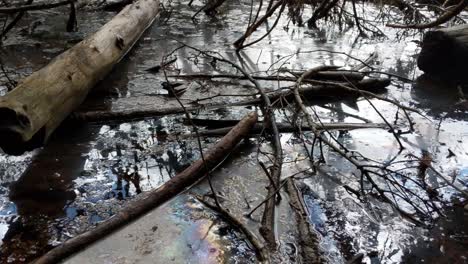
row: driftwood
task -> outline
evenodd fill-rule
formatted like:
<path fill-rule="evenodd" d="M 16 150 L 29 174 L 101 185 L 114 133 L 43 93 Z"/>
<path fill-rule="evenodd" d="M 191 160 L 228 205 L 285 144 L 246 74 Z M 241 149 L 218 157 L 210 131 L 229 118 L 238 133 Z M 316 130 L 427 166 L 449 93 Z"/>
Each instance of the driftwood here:
<path fill-rule="evenodd" d="M 390 85 L 391 82 L 390 79 L 384 78 L 372 78 L 370 79 L 365 79 L 351 85 L 340 83 L 324 82 L 316 81 L 316 85 L 300 88 L 299 91 L 304 98 L 308 101 L 318 100 L 326 98 L 338 98 L 342 99 L 346 97 L 352 96 L 357 97 L 362 96 L 361 91 L 372 92 L 370 93 L 380 94 L 386 92 L 386 87 Z M 283 97 L 292 100 L 294 99 L 294 94 L 291 90 L 286 93 L 281 93 L 273 94 L 269 97 L 273 100 Z"/>
<path fill-rule="evenodd" d="M 427 74 L 438 78 L 455 81 L 468 82 L 468 76 L 466 73 L 466 69 L 468 65 L 468 25 L 462 25 L 458 26 L 427 32 L 424 37 L 422 45 L 422 49 L 418 58 L 418 67 Z"/>
<path fill-rule="evenodd" d="M 204 154 L 204 162 L 200 159 L 195 162 L 189 167 L 177 175 L 157 189 L 144 194 L 142 198 L 131 202 L 118 213 L 109 219 L 101 223 L 94 229 L 72 238 L 53 249 L 33 262 L 36 264 L 55 263 L 98 240 L 139 217 L 151 210 L 161 205 L 172 198 L 204 177 L 206 173 L 214 168 L 222 162 L 225 158 L 237 145 L 240 141 L 248 135 L 251 128 L 257 120 L 257 114 L 251 113 L 243 119 L 224 137 L 208 152 Z"/>
<path fill-rule="evenodd" d="M 128 6 L 97 32 L 57 57 L 45 67 L 26 78 L 12 91 L 0 99 L 0 147 L 9 154 L 19 154 L 44 144 L 52 133 L 66 117 L 82 103 L 90 90 L 96 83 L 106 76 L 113 67 L 131 48 L 141 35 L 154 21 L 159 10 L 159 0 L 141 0 Z"/>

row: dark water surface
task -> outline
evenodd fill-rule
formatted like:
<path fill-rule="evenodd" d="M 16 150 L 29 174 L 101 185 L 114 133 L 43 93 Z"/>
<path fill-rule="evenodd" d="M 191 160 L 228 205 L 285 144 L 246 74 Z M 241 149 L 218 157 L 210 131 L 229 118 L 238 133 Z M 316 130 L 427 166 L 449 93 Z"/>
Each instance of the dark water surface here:
<path fill-rule="evenodd" d="M 231 45 L 244 31 L 250 8 L 248 3 L 233 1 L 224 7 L 216 19 L 200 14 L 195 24 L 190 18 L 202 4 L 196 0 L 192 8 L 177 0 L 164 5 L 171 15 L 164 14 L 143 36 L 124 60 L 96 87 L 80 111 L 102 110 L 116 112 L 135 109 L 178 106 L 162 87 L 164 75 L 148 73 L 145 69 L 159 64 L 164 56 L 180 45 L 178 40 L 201 49 L 217 51 L 227 58 L 242 64 L 251 72 L 267 71 L 281 67 L 302 70 L 321 65 L 338 65 L 350 68 L 360 63 L 337 52 L 344 52 L 364 60 L 375 52 L 378 56 L 374 65 L 379 70 L 418 80 L 415 85 L 394 80 L 387 95 L 403 104 L 420 109 L 426 116 L 411 114 L 416 131 L 401 136 L 405 149 L 400 153 L 396 140 L 387 129 L 365 129 L 335 133 L 341 143 L 353 150 L 380 162 L 404 160 L 410 153 L 419 157 L 424 153 L 431 153 L 433 166 L 465 191 L 468 180 L 468 126 L 466 112 L 448 111 L 458 98 L 448 85 L 428 81 L 416 67 L 417 44 L 412 40 L 419 40 L 419 35 L 396 41 L 396 32 L 386 29 L 389 39 L 357 39 L 355 30 L 336 31 L 332 26 L 323 25 L 319 31 L 295 26 L 282 19 L 274 32 L 260 43 L 247 49 L 237 56 Z M 0 154 L 0 263 L 24 263 L 110 217 L 141 192 L 155 189 L 199 157 L 196 141 L 190 137 L 176 137 L 175 134 L 189 133 L 192 129 L 184 125 L 182 114 L 135 121 L 86 124 L 69 121 L 60 128 L 46 147 L 17 157 Z M 365 253 L 364 263 L 468 263 L 467 211 L 462 208 L 466 201 L 452 188 L 446 186 L 435 173 L 428 172 L 427 176 L 432 185 L 437 187 L 444 216 L 435 215 L 429 228 L 419 227 L 402 217 L 389 205 L 373 198 L 363 202 L 347 192 L 341 185 L 359 186 L 354 168 L 333 152 L 325 151 L 327 165 L 317 174 L 302 181 L 299 185 L 310 214 L 310 220 L 322 238 L 321 246 L 330 263 L 343 263 L 357 253 Z M 160 256 L 160 261 L 184 259 L 190 263 L 253 263 L 252 251 L 238 232 L 230 229 L 214 214 L 202 210 L 203 206 L 184 194 L 160 210 L 165 217 L 157 217 L 163 225 L 177 222 L 177 232 L 172 229 L 157 229 L 157 236 L 168 243 L 155 246 L 155 239 L 144 242 L 139 254 L 152 257 L 139 259 L 141 264 Z M 65 33 L 66 13 L 58 9 L 45 12 L 31 12 L 0 48 L 2 60 L 14 79 L 18 79 L 42 67 L 55 56 L 98 28 L 115 14 L 82 9 L 78 14 L 79 32 Z M 218 82 L 178 79 L 188 89 L 181 99 L 186 102 L 219 94 L 250 94 L 255 90 L 246 83 Z M 180 49 L 169 57 L 177 59 L 169 74 L 215 73 L 210 63 L 188 49 Z M 383 121 L 366 100 L 331 105 L 378 123 Z M 236 119 L 255 108 L 233 107 L 195 113 L 199 118 Z M 305 158 L 304 150 L 293 135 L 283 134 L 282 139 L 287 162 Z M 405 132 L 409 125 L 401 119 L 395 120 L 397 108 L 389 103 L 373 99 L 381 114 Z M 254 178 L 252 170 L 255 154 L 253 149 L 242 154 L 249 157 L 253 163 L 237 163 L 218 174 L 239 174 Z M 248 210 L 242 206 L 261 202 L 262 196 L 252 194 L 249 199 L 236 196 L 229 202 L 239 217 Z M 325 108 L 314 107 L 321 121 L 362 122 Z M 294 248 L 287 238 L 281 238 L 282 263 L 295 263 Z M 285 177 L 309 166 L 307 162 L 289 162 L 283 171 Z M 239 190 L 256 193 L 255 189 L 264 191 L 264 181 L 254 181 Z M 241 180 L 216 180 L 219 185 L 235 191 Z M 100 255 L 110 263 L 120 263 L 110 249 Z M 194 244 L 201 240 L 199 247 L 191 250 L 179 250 L 181 241 Z M 210 102 L 228 102 L 235 99 L 226 95 Z M 263 82 L 267 89 L 276 89 L 279 84 Z M 217 139 L 202 139 L 206 148 Z M 219 67 L 223 72 L 233 72 L 228 65 Z M 280 219 L 285 227 L 291 219 L 284 217 Z M 398 170 L 411 166 L 402 161 Z M 6 85 L 1 85 L 0 93 L 4 94 Z M 169 240 L 174 232 L 178 234 L 174 240 Z M 278 119 L 285 119 L 278 110 Z M 262 32 L 252 35 L 257 38 Z"/>

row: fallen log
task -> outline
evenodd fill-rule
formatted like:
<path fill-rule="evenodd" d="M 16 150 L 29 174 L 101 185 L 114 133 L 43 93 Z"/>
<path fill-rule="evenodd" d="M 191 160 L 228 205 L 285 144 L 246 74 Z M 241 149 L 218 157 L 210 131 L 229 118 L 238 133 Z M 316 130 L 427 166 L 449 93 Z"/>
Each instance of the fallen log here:
<path fill-rule="evenodd" d="M 369 78 L 350 85 L 345 83 L 336 83 L 323 81 L 315 81 L 316 85 L 300 88 L 299 91 L 303 97 L 309 101 L 322 99 L 327 98 L 338 98 L 342 99 L 350 96 L 357 97 L 362 96 L 361 91 L 372 92 L 370 93 L 380 94 L 386 92 L 386 88 L 390 85 L 391 81 L 387 78 Z M 277 99 L 281 97 L 284 97 L 292 101 L 294 98 L 294 94 L 291 90 L 286 93 L 279 93 L 271 95 L 271 100 Z"/>
<path fill-rule="evenodd" d="M 456 26 L 427 32 L 423 39 L 422 48 L 417 61 L 418 67 L 427 74 L 434 77 L 445 80 L 464 83 L 468 82 L 468 76 L 466 73 L 466 69 L 468 66 L 468 25 L 464 25 Z"/>
<path fill-rule="evenodd" d="M 154 22 L 159 10 L 159 0 L 140 0 L 124 9 L 97 32 L 57 57 L 45 67 L 26 78 L 12 91 L 0 99 L 0 147 L 8 154 L 21 154 L 25 151 L 35 148 L 44 144 L 53 132 L 66 117 L 82 103 L 90 90 L 96 83 L 105 77 L 117 62 L 127 53 L 142 34 Z"/>
<path fill-rule="evenodd" d="M 101 223 L 94 229 L 72 238 L 48 252 L 34 261 L 35 264 L 55 263 L 98 240 L 139 217 L 151 210 L 161 205 L 189 187 L 194 184 L 205 176 L 207 172 L 219 165 L 232 150 L 236 147 L 238 143 L 248 135 L 251 128 L 257 121 L 257 114 L 251 113 L 245 117 L 225 136 L 212 147 L 208 152 L 204 154 L 204 160 L 200 159 L 195 162 L 189 167 L 168 181 L 158 189 L 142 194 L 143 198 L 132 201 L 118 213 L 107 220 Z"/>
<path fill-rule="evenodd" d="M 71 119 L 89 122 L 102 122 L 131 120 L 135 120 L 172 114 L 178 114 L 186 112 L 182 107 L 172 106 L 164 106 L 148 103 L 144 105 L 140 104 L 138 109 L 102 110 L 97 110 L 85 111 L 81 110 L 72 114 Z M 321 83 L 315 85 L 299 89 L 310 104 L 316 101 L 323 103 L 353 96 L 357 97 L 361 95 L 359 91 L 347 88 L 345 84 L 341 83 L 337 85 L 330 83 Z M 221 103 L 203 104 L 193 103 L 184 105 L 187 111 L 193 111 L 215 109 L 236 106 L 243 106 L 260 105 L 264 103 L 261 98 L 256 99 L 242 100 L 232 103 Z M 390 83 L 390 79 L 365 79 L 353 84 L 352 88 L 356 88 L 362 91 L 379 94 L 385 92 L 387 87 Z M 292 93 L 288 88 L 283 90 L 274 92 L 267 94 L 271 101 L 275 101 L 282 97 L 292 100 Z M 119 100 L 132 100 L 132 104 L 136 100 L 129 98 Z"/>
<path fill-rule="evenodd" d="M 230 129 L 237 124 L 241 120 L 231 119 L 224 119 L 218 120 L 210 119 L 192 118 L 189 120 L 184 117 L 183 122 L 186 125 L 194 125 L 203 127 L 206 129 L 213 129 L 211 130 L 204 130 L 205 132 L 212 131 L 216 131 L 216 129 Z M 321 123 L 321 127 L 325 129 L 339 130 L 366 128 L 379 128 L 386 125 L 382 124 L 356 123 L 343 123 L 339 122 L 337 123 Z M 297 129 L 292 124 L 279 122 L 278 127 L 281 132 L 293 132 Z M 262 121 L 260 121 L 252 128 L 251 133 L 257 132 L 257 127 L 261 127 L 264 125 Z M 308 127 L 301 127 L 301 131 L 307 131 Z M 202 134 L 204 131 L 200 131 Z"/>
<path fill-rule="evenodd" d="M 324 123 L 317 125 L 316 130 L 353 130 L 358 129 L 381 128 L 386 128 L 387 126 L 382 123 Z M 212 129 L 206 130 L 202 130 L 197 133 L 201 136 L 211 137 L 222 136 L 229 132 L 232 127 L 223 127 L 221 128 Z M 277 123 L 278 129 L 280 133 L 291 133 L 298 132 L 298 128 L 286 123 Z M 252 127 L 251 132 L 250 130 L 251 135 L 256 135 L 262 133 L 264 130 L 264 124 L 259 123 Z M 311 131 L 311 128 L 307 126 L 300 127 L 301 132 L 307 131 Z"/>
<path fill-rule="evenodd" d="M 345 71 L 341 71 L 338 70 L 334 71 L 323 71 L 315 73 L 307 78 L 302 82 L 307 83 L 313 83 L 313 80 L 318 80 L 341 81 L 360 81 L 364 78 L 364 74 L 359 72 Z M 246 77 L 241 75 L 225 74 L 188 74 L 186 75 L 171 75 L 167 76 L 181 79 L 193 79 L 197 78 L 202 79 L 216 79 L 220 78 L 237 79 L 247 79 Z M 277 81 L 296 82 L 297 78 L 286 76 L 281 75 L 277 76 L 261 76 L 255 75 L 251 77 L 256 80 Z M 294 74 L 301 75 L 301 72 L 293 72 Z"/>
<path fill-rule="evenodd" d="M 76 1 L 77 0 L 66 0 L 61 2 L 53 3 L 48 3 L 44 4 L 44 3 L 40 4 L 16 6 L 17 7 L 10 7 L 0 8 L 0 14 L 13 14 L 19 12 L 32 11 L 37 10 L 50 9 L 62 6 L 67 5 Z"/>

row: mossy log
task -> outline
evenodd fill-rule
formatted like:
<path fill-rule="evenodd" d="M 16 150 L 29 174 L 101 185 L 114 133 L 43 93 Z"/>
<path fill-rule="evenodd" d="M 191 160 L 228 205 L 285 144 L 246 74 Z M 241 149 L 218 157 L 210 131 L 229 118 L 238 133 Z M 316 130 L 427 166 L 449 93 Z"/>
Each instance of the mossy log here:
<path fill-rule="evenodd" d="M 26 151 L 43 145 L 54 131 L 66 117 L 82 103 L 92 87 L 107 75 L 116 63 L 127 53 L 142 34 L 154 21 L 159 11 L 159 0 L 139 0 L 133 4 L 129 5 L 104 26 L 100 30 L 52 60 L 48 65 L 21 81 L 15 89 L 0 99 L 0 146 L 7 154 L 21 154 Z"/>
<path fill-rule="evenodd" d="M 463 83 L 468 83 L 468 75 L 465 73 L 468 66 L 468 25 L 464 25 L 456 26 L 427 32 L 424 37 L 422 44 L 422 49 L 418 58 L 418 67 L 427 74 L 440 79 Z"/>

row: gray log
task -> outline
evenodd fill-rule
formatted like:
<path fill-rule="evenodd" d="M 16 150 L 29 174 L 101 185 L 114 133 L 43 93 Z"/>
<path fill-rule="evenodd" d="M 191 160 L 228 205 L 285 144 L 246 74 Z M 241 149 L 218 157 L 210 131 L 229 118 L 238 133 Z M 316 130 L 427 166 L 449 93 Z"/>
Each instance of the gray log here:
<path fill-rule="evenodd" d="M 0 147 L 8 154 L 19 154 L 44 144 L 53 132 L 68 115 L 82 103 L 90 90 L 95 84 L 106 76 L 116 63 L 127 53 L 142 34 L 153 22 L 159 10 L 159 0 L 140 0 L 124 9 L 97 32 L 57 57 L 45 67 L 26 78 L 12 91 L 0 99 Z"/>

